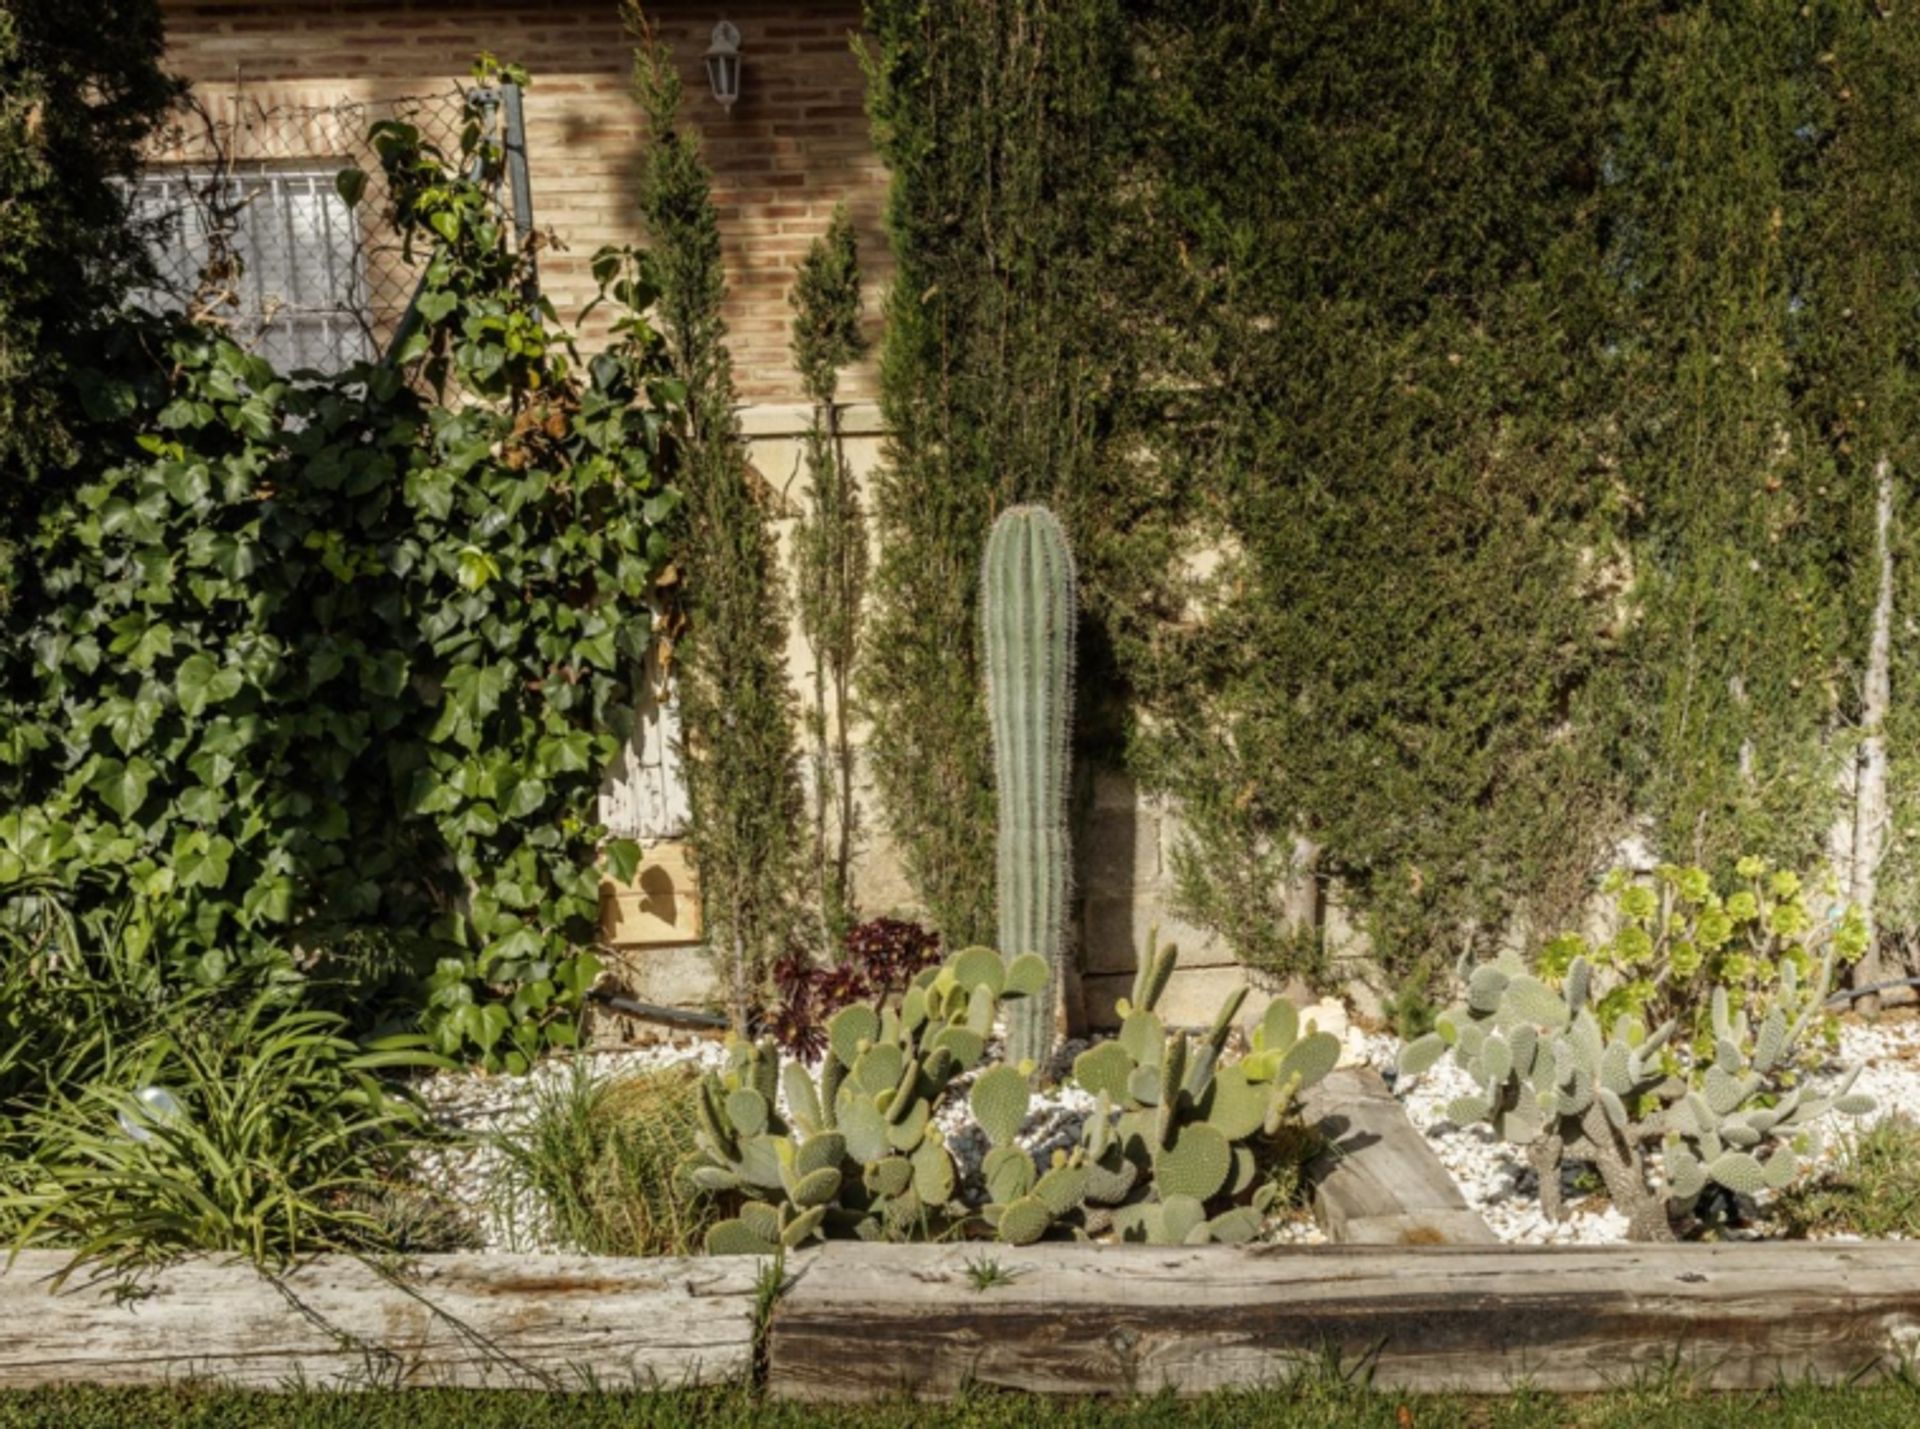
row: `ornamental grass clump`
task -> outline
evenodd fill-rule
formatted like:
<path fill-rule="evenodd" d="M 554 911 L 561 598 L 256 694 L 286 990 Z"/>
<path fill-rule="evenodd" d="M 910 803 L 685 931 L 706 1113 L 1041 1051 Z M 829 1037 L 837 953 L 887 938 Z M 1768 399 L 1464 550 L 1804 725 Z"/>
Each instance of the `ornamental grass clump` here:
<path fill-rule="evenodd" d="M 281 1264 L 314 1252 L 394 1250 L 391 1221 L 373 1209 L 404 1174 L 408 1151 L 431 1134 L 424 1112 L 405 1091 L 381 1079 L 383 1070 L 434 1064 L 413 1037 L 365 1047 L 349 1039 L 341 1017 L 288 1004 L 284 988 L 258 994 L 236 1011 L 192 1007 L 162 1019 L 155 1030 L 109 1052 L 93 1077 L 77 1086 L 53 1086 L 23 1125 L 30 1148 L 23 1160 L 0 1170 L 0 1236 L 18 1248 L 45 1247 L 122 1266 L 151 1265 L 187 1252 L 236 1252 L 260 1264 Z"/>
<path fill-rule="evenodd" d="M 527 1124 L 500 1136 L 495 1143 L 505 1159 L 504 1203 L 499 1209 L 512 1241 L 545 1240 L 585 1253 L 634 1256 L 696 1253 L 715 1218 L 710 1201 L 696 1193 L 677 1172 L 680 1161 L 693 1151 L 698 1127 L 699 1073 L 687 1066 L 612 1078 L 596 1078 L 577 1061 L 568 1075 L 540 1091 Z"/>

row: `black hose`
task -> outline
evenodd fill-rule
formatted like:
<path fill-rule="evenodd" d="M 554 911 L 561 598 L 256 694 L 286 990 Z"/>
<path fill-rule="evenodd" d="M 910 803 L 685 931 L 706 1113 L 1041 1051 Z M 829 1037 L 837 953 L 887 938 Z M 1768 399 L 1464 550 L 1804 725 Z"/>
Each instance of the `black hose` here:
<path fill-rule="evenodd" d="M 725 1029 L 729 1024 L 728 1018 L 720 1014 L 673 1008 L 635 1001 L 609 992 L 594 990 L 588 994 L 591 1000 L 628 1015 L 665 1024 L 704 1028 Z"/>
<path fill-rule="evenodd" d="M 1827 999 L 1825 1005 L 1832 1006 L 1843 1004 L 1849 1005 L 1860 998 L 1883 991 L 1898 988 L 1920 988 L 1920 976 L 1872 983 L 1858 988 L 1846 989 L 1834 994 Z"/>

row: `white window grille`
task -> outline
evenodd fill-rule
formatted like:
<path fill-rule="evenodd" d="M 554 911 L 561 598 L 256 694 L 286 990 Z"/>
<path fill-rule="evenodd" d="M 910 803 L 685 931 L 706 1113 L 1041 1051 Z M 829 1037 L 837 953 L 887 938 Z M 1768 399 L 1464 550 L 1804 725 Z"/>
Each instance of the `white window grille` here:
<path fill-rule="evenodd" d="M 160 292 L 135 296 L 151 305 L 175 305 L 194 294 L 209 260 L 212 233 L 225 229 L 240 272 L 227 288 L 231 299 L 213 310 L 235 339 L 286 371 L 304 368 L 335 370 L 374 355 L 368 324 L 368 298 L 357 217 L 337 192 L 334 180 L 346 161 L 315 160 L 293 164 L 238 164 L 223 172 L 188 165 L 151 167 L 136 181 L 132 205 L 136 219 L 153 221 L 151 240 Z"/>

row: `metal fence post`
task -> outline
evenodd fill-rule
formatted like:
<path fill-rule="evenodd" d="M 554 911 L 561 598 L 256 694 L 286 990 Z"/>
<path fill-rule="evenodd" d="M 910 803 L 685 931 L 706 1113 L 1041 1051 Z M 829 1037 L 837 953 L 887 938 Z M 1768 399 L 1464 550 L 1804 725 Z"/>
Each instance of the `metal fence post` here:
<path fill-rule="evenodd" d="M 531 248 L 534 221 L 525 130 L 522 90 L 518 83 L 508 82 L 501 86 L 505 125 L 504 146 L 517 240 L 526 264 L 522 295 L 530 306 L 538 300 L 539 292 L 536 256 Z"/>

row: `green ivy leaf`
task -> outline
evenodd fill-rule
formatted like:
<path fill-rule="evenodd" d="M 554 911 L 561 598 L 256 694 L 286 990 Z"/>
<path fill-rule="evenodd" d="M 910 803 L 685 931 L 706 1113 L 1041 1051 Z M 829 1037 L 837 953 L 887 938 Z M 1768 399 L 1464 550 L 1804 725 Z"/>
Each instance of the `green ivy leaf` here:
<path fill-rule="evenodd" d="M 208 706 L 230 700 L 243 689 L 245 677 L 239 670 L 218 666 L 211 656 L 197 651 L 181 663 L 175 675 L 175 692 L 183 712 L 190 717 L 198 717 Z"/>
<path fill-rule="evenodd" d="M 102 758 L 88 784 L 105 804 L 123 819 L 129 819 L 144 803 L 156 770 L 145 759 L 137 757 L 125 762 L 109 758 Z"/>
<path fill-rule="evenodd" d="M 644 855 L 640 846 L 635 840 L 628 838 L 616 838 L 610 840 L 603 846 L 602 853 L 610 877 L 621 884 L 631 884 L 636 877 Z"/>

